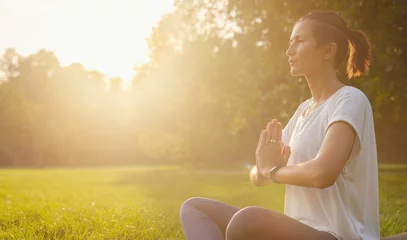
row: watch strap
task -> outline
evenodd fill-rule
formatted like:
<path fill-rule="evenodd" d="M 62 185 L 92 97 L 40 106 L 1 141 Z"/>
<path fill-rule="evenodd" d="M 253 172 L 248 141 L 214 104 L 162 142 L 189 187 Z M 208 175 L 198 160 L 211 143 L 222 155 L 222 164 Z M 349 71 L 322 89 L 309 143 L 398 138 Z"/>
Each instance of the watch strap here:
<path fill-rule="evenodd" d="M 277 165 L 275 166 L 269 171 L 270 181 L 275 183 L 279 183 L 275 180 L 275 172 L 277 172 L 282 166 Z"/>

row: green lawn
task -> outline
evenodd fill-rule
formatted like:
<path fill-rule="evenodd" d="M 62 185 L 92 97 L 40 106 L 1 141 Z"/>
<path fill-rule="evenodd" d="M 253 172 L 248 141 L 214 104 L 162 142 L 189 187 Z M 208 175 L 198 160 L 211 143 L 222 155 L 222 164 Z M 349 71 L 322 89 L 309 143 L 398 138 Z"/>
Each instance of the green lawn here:
<path fill-rule="evenodd" d="M 284 187 L 280 185 L 270 185 L 259 189 L 251 185 L 246 174 L 204 173 L 194 173 L 174 168 L 113 168 L 111 169 L 70 169 L 0 170 L 0 239 L 184 239 L 179 220 L 179 207 L 185 199 L 194 196 L 200 196 L 218 199 L 240 207 L 251 205 L 263 206 L 282 212 Z M 390 173 L 386 172 L 380 174 L 381 214 L 382 236 L 407 231 L 407 176 L 406 172 Z"/>

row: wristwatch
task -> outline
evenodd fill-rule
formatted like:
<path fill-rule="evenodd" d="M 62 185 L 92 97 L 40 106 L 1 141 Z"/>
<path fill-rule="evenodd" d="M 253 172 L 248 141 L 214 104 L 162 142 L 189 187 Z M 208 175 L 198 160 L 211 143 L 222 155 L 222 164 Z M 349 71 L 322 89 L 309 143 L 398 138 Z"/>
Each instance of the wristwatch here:
<path fill-rule="evenodd" d="M 277 165 L 272 168 L 271 169 L 269 172 L 270 180 L 271 182 L 278 183 L 275 179 L 275 172 L 277 172 L 282 166 Z"/>

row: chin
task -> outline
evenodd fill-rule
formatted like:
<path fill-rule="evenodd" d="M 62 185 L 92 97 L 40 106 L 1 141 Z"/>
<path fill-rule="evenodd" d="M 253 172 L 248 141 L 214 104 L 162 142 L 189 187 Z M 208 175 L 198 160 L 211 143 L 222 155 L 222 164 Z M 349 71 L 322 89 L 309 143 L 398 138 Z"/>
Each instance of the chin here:
<path fill-rule="evenodd" d="M 296 69 L 291 69 L 290 71 L 291 75 L 295 77 L 299 77 L 305 75 L 303 73 Z"/>

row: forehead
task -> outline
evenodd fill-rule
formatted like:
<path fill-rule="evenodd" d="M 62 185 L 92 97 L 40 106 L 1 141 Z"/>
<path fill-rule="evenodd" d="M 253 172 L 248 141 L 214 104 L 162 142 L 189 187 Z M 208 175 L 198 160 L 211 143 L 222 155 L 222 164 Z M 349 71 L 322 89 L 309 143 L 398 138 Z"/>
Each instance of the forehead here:
<path fill-rule="evenodd" d="M 297 37 L 311 37 L 312 31 L 311 33 L 312 27 L 311 29 L 312 23 L 313 22 L 308 20 L 304 20 L 299 22 L 294 26 L 294 27 L 291 34 L 290 40 L 291 40 Z"/>

